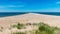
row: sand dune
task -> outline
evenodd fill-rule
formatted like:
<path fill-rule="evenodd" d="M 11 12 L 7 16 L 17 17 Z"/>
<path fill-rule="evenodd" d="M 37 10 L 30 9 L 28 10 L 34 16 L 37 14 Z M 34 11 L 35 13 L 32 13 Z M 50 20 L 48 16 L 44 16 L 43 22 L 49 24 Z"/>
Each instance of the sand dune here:
<path fill-rule="evenodd" d="M 1 17 L 0 20 L 0 26 L 4 27 L 4 29 L 5 29 L 9 28 L 11 24 L 15 24 L 19 22 L 20 23 L 24 23 L 22 24 L 29 23 L 36 23 L 43 22 L 50 25 L 51 26 L 55 26 L 60 27 L 60 16 L 54 16 L 41 14 L 32 13 L 28 13 L 28 14 L 19 15 L 6 17 Z"/>

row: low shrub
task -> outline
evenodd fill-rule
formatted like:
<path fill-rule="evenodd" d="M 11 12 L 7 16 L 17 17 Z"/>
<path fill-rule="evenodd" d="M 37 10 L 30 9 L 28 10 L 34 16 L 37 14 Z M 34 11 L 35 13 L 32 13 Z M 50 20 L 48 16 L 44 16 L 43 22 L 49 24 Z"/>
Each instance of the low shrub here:
<path fill-rule="evenodd" d="M 25 25 L 18 23 L 17 24 L 12 26 L 14 28 L 20 29 Z"/>

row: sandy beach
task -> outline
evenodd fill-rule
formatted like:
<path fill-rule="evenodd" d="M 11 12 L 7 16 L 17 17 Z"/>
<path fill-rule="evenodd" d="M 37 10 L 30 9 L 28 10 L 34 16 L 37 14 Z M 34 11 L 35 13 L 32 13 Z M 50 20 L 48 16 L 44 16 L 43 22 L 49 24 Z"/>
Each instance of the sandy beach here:
<path fill-rule="evenodd" d="M 29 14 L 18 15 L 14 16 L 2 17 L 0 19 L 0 25 L 3 26 L 1 24 L 5 25 L 14 24 L 19 22 L 20 23 L 24 23 L 22 24 L 27 23 L 36 23 L 43 22 L 48 24 L 52 26 L 55 26 L 60 27 L 59 24 L 60 26 L 60 16 L 55 16 L 49 15 L 39 14 L 31 13 L 27 13 Z M 4 25 L 4 27 L 5 27 L 5 26 Z"/>
<path fill-rule="evenodd" d="M 2 17 L 0 19 L 0 26 L 4 27 L 4 29 L 6 29 L 10 27 L 10 25 L 15 24 L 19 22 L 20 23 L 26 24 L 27 23 L 38 23 L 43 22 L 51 26 L 55 26 L 60 27 L 60 16 L 56 16 L 48 15 L 41 14 L 33 13 L 27 13 L 29 14 L 18 15 L 14 16 Z"/>

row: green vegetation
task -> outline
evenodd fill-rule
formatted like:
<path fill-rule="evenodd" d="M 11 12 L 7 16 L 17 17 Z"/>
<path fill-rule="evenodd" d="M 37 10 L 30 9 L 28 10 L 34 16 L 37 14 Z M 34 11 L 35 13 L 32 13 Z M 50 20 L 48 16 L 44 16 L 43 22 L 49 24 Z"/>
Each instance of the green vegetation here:
<path fill-rule="evenodd" d="M 42 23 L 40 23 L 38 27 L 38 31 L 37 29 L 36 34 L 53 34 L 55 29 L 54 28 L 49 26 L 49 25 Z"/>
<path fill-rule="evenodd" d="M 37 30 L 33 30 L 29 32 L 29 33 L 32 34 L 60 34 L 60 28 L 56 27 L 53 27 L 43 23 L 42 21 L 41 23 L 37 24 L 33 24 L 31 25 L 35 25 L 39 28 Z M 24 25 L 19 23 L 18 24 L 13 26 L 14 27 L 18 28 L 16 29 L 21 29 Z M 16 32 L 12 34 L 27 34 L 28 32 L 24 33 L 25 32 Z"/>
<path fill-rule="evenodd" d="M 21 29 L 25 26 L 24 25 L 19 23 L 18 24 L 11 26 L 14 28 Z"/>
<path fill-rule="evenodd" d="M 31 34 L 60 34 L 60 28 L 56 27 L 53 27 L 48 25 L 41 22 L 40 24 L 39 22 L 38 26 L 37 24 L 38 28 L 37 30 L 33 30 L 32 29 Z M 56 31 L 56 32 L 55 33 L 55 31 Z"/>
<path fill-rule="evenodd" d="M 23 26 L 24 25 L 19 23 L 16 25 L 17 29 L 21 29 Z"/>
<path fill-rule="evenodd" d="M 2 32 L 3 31 L 3 27 L 0 27 L 0 31 Z"/>

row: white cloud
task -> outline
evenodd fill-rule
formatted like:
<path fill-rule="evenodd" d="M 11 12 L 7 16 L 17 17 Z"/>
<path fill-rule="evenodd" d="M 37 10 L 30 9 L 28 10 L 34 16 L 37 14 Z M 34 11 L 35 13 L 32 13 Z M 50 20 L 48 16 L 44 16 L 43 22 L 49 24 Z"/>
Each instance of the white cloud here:
<path fill-rule="evenodd" d="M 60 4 L 60 2 L 56 2 L 56 4 Z"/>
<path fill-rule="evenodd" d="M 9 5 L 6 7 L 10 8 L 9 7 L 13 8 L 11 7 L 15 8 L 20 7 L 24 7 L 24 5 Z"/>
<path fill-rule="evenodd" d="M 24 5 L 10 5 L 2 6 L 1 4 L 0 8 L 19 8 L 17 7 L 21 8 L 19 7 L 24 7 Z"/>
<path fill-rule="evenodd" d="M 17 6 L 11 5 L 6 6 L 9 7 L 15 7 Z"/>
<path fill-rule="evenodd" d="M 7 8 L 4 6 L 0 6 L 0 8 Z"/>

